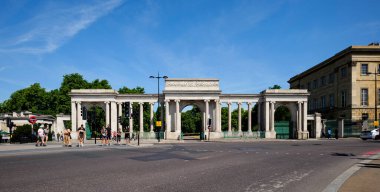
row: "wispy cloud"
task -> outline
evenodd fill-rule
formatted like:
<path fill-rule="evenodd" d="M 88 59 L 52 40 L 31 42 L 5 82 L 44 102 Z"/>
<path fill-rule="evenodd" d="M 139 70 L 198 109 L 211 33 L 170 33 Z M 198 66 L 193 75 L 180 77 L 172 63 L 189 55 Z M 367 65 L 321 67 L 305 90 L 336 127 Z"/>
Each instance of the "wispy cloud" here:
<path fill-rule="evenodd" d="M 80 31 L 85 29 L 97 20 L 110 12 L 122 4 L 122 0 L 111 0 L 109 1 L 101 1 L 93 2 L 90 4 L 77 4 L 73 6 L 67 7 L 54 8 L 37 13 L 35 16 L 14 26 L 9 28 L 5 31 L 2 31 L 2 35 L 4 39 L 0 39 L 1 44 L 0 47 L 0 52 L 10 52 L 23 53 L 40 54 L 52 52 L 64 44 L 68 40 L 74 36 Z M 11 38 L 7 38 L 18 31 L 23 31 L 17 35 Z"/>

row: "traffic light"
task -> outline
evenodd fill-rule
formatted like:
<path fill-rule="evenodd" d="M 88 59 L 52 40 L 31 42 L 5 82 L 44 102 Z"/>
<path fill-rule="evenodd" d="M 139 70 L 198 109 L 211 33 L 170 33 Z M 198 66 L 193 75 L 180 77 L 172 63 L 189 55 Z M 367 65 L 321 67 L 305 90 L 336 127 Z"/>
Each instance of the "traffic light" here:
<path fill-rule="evenodd" d="M 131 117 L 130 116 L 130 102 L 127 102 L 123 103 L 124 112 L 124 116 L 127 118 Z"/>
<path fill-rule="evenodd" d="M 83 118 L 83 107 L 81 107 L 80 114 Z"/>
<path fill-rule="evenodd" d="M 86 107 L 82 107 L 81 111 L 81 115 L 83 120 L 87 120 L 87 108 Z"/>

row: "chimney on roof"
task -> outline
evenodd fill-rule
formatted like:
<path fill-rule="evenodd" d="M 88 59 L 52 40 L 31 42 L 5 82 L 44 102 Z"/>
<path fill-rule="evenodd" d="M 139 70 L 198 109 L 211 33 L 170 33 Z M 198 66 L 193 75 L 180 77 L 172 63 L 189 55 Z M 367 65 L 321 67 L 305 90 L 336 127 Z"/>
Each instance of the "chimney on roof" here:
<path fill-rule="evenodd" d="M 369 46 L 380 46 L 380 43 L 378 42 L 373 42 L 368 45 Z"/>

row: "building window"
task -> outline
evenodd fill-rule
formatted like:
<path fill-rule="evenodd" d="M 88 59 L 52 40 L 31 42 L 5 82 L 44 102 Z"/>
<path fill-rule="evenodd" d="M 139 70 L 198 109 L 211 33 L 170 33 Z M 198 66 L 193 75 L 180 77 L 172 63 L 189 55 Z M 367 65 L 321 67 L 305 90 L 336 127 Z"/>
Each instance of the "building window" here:
<path fill-rule="evenodd" d="M 334 94 L 330 94 L 329 97 L 329 107 L 332 108 L 333 108 L 335 104 L 334 99 Z"/>
<path fill-rule="evenodd" d="M 329 84 L 335 83 L 334 82 L 335 77 L 334 73 L 330 73 L 329 76 L 329 81 L 328 79 Z"/>
<path fill-rule="evenodd" d="M 307 88 L 310 92 L 311 88 L 311 82 L 308 82 L 307 84 Z"/>
<path fill-rule="evenodd" d="M 346 100 L 346 91 L 341 91 L 341 107 L 346 107 L 346 103 L 347 105 Z"/>
<path fill-rule="evenodd" d="M 305 87 L 306 86 L 302 85 L 301 84 L 300 89 L 304 89 Z"/>
<path fill-rule="evenodd" d="M 368 73 L 368 64 L 361 64 L 361 75 L 367 75 Z"/>
<path fill-rule="evenodd" d="M 347 69 L 348 68 L 344 67 L 342 68 L 341 69 L 341 78 L 345 78 L 347 75 Z"/>
<path fill-rule="evenodd" d="M 327 77 L 323 76 L 321 78 L 321 86 L 327 85 L 326 84 L 326 78 Z"/>
<path fill-rule="evenodd" d="M 318 103 L 317 99 L 313 99 L 313 109 L 317 109 L 318 107 Z"/>
<path fill-rule="evenodd" d="M 326 96 L 322 96 L 321 99 L 321 107 L 322 109 L 326 108 Z"/>
<path fill-rule="evenodd" d="M 316 89 L 318 86 L 318 80 L 314 80 L 313 83 L 313 89 Z"/>
<path fill-rule="evenodd" d="M 366 88 L 362 88 L 361 91 L 361 106 L 368 106 L 368 89 Z"/>

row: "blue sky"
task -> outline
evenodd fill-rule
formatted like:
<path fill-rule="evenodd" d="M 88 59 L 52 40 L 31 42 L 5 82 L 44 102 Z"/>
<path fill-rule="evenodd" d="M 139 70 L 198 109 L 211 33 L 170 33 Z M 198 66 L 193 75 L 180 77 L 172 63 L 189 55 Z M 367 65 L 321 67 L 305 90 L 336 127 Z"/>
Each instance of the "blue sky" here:
<path fill-rule="evenodd" d="M 0 102 L 6 100 L 14 91 L 25 88 L 36 82 L 48 90 L 59 88 L 63 75 L 73 73 L 81 73 L 88 82 L 97 79 L 107 79 L 113 88 L 143 86 L 147 93 L 157 93 L 156 80 L 147 78 L 158 73 L 174 78 L 219 78 L 223 93 L 257 93 L 275 84 L 288 88 L 287 79 L 309 68 L 351 45 L 365 45 L 375 41 L 380 41 L 380 1 L 322 0 L 265 0 L 261 1 L 251 0 L 226 1 L 216 0 L 157 0 L 147 1 L 141 0 L 79 1 L 33 0 L 27 1 L 21 0 L 13 1 L 1 0 L 0 5 Z"/>

